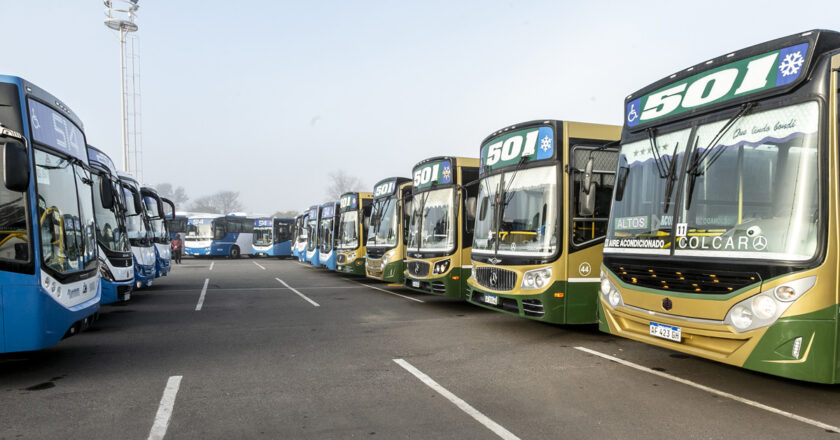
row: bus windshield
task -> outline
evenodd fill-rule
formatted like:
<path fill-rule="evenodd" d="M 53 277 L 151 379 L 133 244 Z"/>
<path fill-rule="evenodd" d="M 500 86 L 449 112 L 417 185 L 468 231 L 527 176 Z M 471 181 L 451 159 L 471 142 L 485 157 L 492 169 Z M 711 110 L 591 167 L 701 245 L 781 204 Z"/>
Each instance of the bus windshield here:
<path fill-rule="evenodd" d="M 693 167 L 691 161 L 685 179 L 686 196 L 679 219 L 686 227 L 677 233 L 675 255 L 707 256 L 796 260 L 809 260 L 816 252 L 819 215 L 818 128 L 818 104 L 813 101 L 743 116 L 706 155 L 703 150 L 728 121 L 724 120 L 703 125 L 697 129 L 692 160 L 703 160 Z"/>
<path fill-rule="evenodd" d="M 373 206 L 370 225 L 370 233 L 367 242 L 367 246 L 396 246 L 398 235 L 397 203 L 397 197 L 389 197 L 376 200 Z"/>
<path fill-rule="evenodd" d="M 41 245 L 43 261 L 46 266 L 60 274 L 66 274 L 94 269 L 98 263 L 96 257 L 94 210 L 92 200 L 92 183 L 89 173 L 81 167 L 67 160 L 41 150 L 34 150 L 38 195 L 39 226 L 41 233 Z"/>
<path fill-rule="evenodd" d="M 135 198 L 135 193 L 124 187 L 123 194 L 126 205 L 126 222 L 128 237 L 132 245 L 148 245 L 148 227 L 146 223 L 145 217 L 142 211 L 136 211 L 134 202 Z"/>
<path fill-rule="evenodd" d="M 310 218 L 307 221 L 305 236 L 310 237 L 316 237 L 316 234 L 318 226 L 316 218 Z M 317 248 L 317 244 L 314 239 L 307 241 L 307 251 L 313 251 Z"/>
<path fill-rule="evenodd" d="M 213 234 L 212 219 L 198 219 L 196 220 L 189 220 L 187 227 L 187 240 L 195 241 L 200 240 L 213 240 Z"/>
<path fill-rule="evenodd" d="M 333 247 L 333 231 L 334 217 L 329 217 L 321 220 L 319 233 L 320 247 L 320 251 L 323 253 L 328 253 L 332 251 Z"/>
<path fill-rule="evenodd" d="M 454 202 L 455 191 L 451 188 L 445 188 L 426 192 L 416 195 L 415 194 L 409 229 L 408 248 L 415 248 L 419 251 L 429 251 L 450 250 L 454 249 L 456 240 L 456 227 L 455 220 L 456 216 Z"/>
<path fill-rule="evenodd" d="M 308 239 L 308 230 L 306 224 L 308 218 L 302 218 L 297 226 L 298 230 L 298 242 L 302 243 Z"/>
<path fill-rule="evenodd" d="M 357 211 L 346 211 L 341 214 L 339 232 L 338 243 L 337 248 L 342 249 L 354 249 L 359 247 L 358 226 L 358 219 L 359 215 Z"/>
<path fill-rule="evenodd" d="M 147 213 L 149 217 L 150 221 L 151 230 L 155 240 L 158 243 L 167 243 L 169 239 L 169 236 L 163 214 L 158 208 L 158 203 L 157 199 L 145 195 L 143 198 Z"/>
<path fill-rule="evenodd" d="M 689 140 L 690 128 L 622 145 L 618 167 L 627 167 L 626 187 L 621 201 L 614 201 L 612 222 L 609 226 L 605 252 L 670 254 L 672 235 L 675 240 L 673 255 L 764 259 L 809 260 L 816 252 L 819 215 L 818 188 L 818 104 L 812 101 L 780 108 L 746 114 L 725 130 L 728 119 L 699 125 L 693 138 Z M 653 141 L 661 153 L 666 176 L 662 178 L 651 152 Z M 676 186 L 671 181 L 682 182 L 682 201 L 676 206 Z M 678 209 L 678 223 L 673 226 L 674 211 Z M 708 144 L 719 138 L 713 147 Z"/>
<path fill-rule="evenodd" d="M 483 178 L 479 185 L 478 211 L 473 246 L 473 252 L 477 254 L 490 254 L 534 256 L 551 256 L 558 250 L 557 223 L 559 216 L 557 181 L 557 167 L 553 165 L 514 171 L 510 171 Z"/>
<path fill-rule="evenodd" d="M 96 233 L 99 244 L 108 251 L 124 253 L 130 252 L 130 246 L 123 217 L 121 202 L 115 200 L 111 209 L 105 209 L 102 205 L 101 193 L 99 189 L 102 181 L 106 184 L 113 185 L 115 190 L 115 194 L 119 194 L 119 186 L 112 182 L 107 175 L 95 173 L 93 176 L 93 182 L 94 194 L 93 198 L 96 223 Z"/>
<path fill-rule="evenodd" d="M 270 226 L 255 226 L 253 234 L 253 244 L 259 246 L 267 246 L 272 244 L 273 238 L 272 233 L 274 229 Z"/>

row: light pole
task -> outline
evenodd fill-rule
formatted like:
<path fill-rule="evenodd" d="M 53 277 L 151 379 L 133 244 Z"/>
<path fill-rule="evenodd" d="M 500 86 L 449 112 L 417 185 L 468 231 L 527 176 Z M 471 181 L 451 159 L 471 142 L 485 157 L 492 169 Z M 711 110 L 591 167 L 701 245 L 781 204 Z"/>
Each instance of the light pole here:
<path fill-rule="evenodd" d="M 128 119 L 126 107 L 126 88 L 125 74 L 126 68 L 125 57 L 126 35 L 129 32 L 136 32 L 139 26 L 134 22 L 139 0 L 115 0 L 127 4 L 127 9 L 116 9 L 112 0 L 104 0 L 104 4 L 106 8 L 106 17 L 104 21 L 105 26 L 119 32 L 120 54 L 121 101 L 122 163 L 123 172 L 130 173 L 129 159 L 128 124 Z M 121 18 L 114 13 L 123 15 L 127 18 Z"/>

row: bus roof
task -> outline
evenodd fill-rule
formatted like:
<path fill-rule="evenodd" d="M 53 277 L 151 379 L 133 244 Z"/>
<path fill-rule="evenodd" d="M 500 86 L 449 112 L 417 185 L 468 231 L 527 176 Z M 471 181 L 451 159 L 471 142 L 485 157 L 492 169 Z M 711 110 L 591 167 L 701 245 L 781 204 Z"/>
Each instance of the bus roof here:
<path fill-rule="evenodd" d="M 105 153 L 99 149 L 91 145 L 87 145 L 87 150 L 89 162 L 92 166 L 96 166 L 107 171 L 113 176 L 117 176 L 118 172 L 111 158 Z"/>

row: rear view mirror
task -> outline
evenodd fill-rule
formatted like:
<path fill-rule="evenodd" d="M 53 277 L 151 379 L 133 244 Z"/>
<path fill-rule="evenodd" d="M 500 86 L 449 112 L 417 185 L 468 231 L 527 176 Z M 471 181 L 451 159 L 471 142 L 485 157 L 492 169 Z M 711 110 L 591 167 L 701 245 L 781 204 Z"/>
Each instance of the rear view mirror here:
<path fill-rule="evenodd" d="M 594 214 L 597 190 L 595 182 L 591 182 L 588 190 L 582 185 L 580 189 L 578 210 L 580 216 L 590 216 Z"/>
<path fill-rule="evenodd" d="M 131 191 L 133 195 L 134 207 L 136 213 L 141 213 L 144 211 L 143 202 L 139 193 L 138 193 L 133 190 L 131 190 Z"/>
<path fill-rule="evenodd" d="M 582 187 L 588 196 L 590 193 L 594 163 L 594 158 L 590 156 L 585 165 L 584 170 L 583 179 L 583 183 Z"/>
<path fill-rule="evenodd" d="M 489 201 L 489 197 L 486 197 L 482 199 L 480 208 L 479 213 L 479 220 L 483 221 L 486 218 L 488 205 Z"/>
<path fill-rule="evenodd" d="M 24 145 L 20 143 L 11 141 L 4 144 L 2 148 L 2 161 L 4 177 L 4 185 L 8 190 L 16 192 L 23 192 L 27 190 L 29 185 L 30 169 L 26 149 Z"/>
<path fill-rule="evenodd" d="M 99 180 L 99 186 L 100 200 L 101 204 L 104 209 L 109 210 L 113 209 L 115 197 L 114 190 L 112 183 L 109 179 L 103 176 Z"/>
<path fill-rule="evenodd" d="M 627 181 L 629 174 L 629 167 L 623 166 L 619 168 L 617 174 L 616 183 L 615 200 L 620 202 L 623 198 L 623 195 L 625 191 Z"/>

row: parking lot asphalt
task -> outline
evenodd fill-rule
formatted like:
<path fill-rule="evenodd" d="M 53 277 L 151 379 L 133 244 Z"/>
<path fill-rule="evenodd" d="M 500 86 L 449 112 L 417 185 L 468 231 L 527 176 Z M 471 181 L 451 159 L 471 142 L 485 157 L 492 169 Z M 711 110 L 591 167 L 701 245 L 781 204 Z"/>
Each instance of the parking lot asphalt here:
<path fill-rule="evenodd" d="M 100 318 L 90 330 L 39 352 L 0 354 L 0 439 L 35 438 L 265 438 L 320 439 L 328 438 L 581 439 L 838 438 L 840 427 L 840 388 L 775 378 L 599 333 L 596 326 L 558 326 L 539 323 L 481 309 L 461 301 L 420 294 L 370 280 L 347 277 L 290 260 L 244 259 L 186 259 L 152 287 L 136 292 L 128 303 L 102 307 Z"/>

